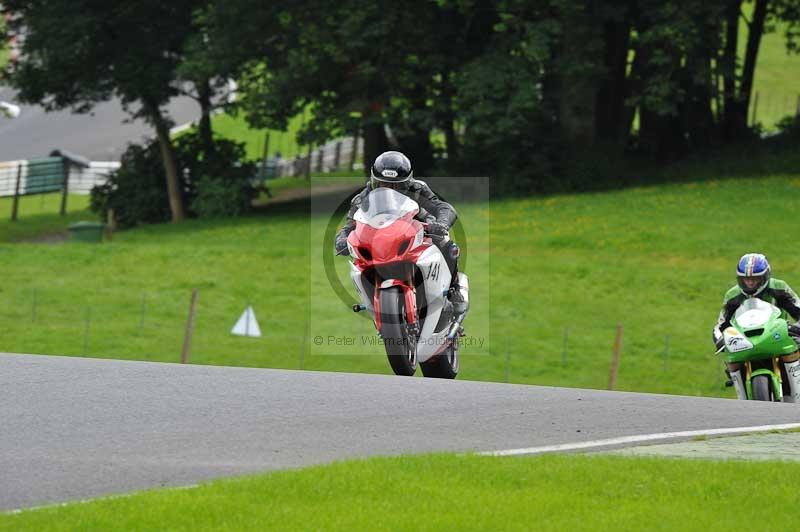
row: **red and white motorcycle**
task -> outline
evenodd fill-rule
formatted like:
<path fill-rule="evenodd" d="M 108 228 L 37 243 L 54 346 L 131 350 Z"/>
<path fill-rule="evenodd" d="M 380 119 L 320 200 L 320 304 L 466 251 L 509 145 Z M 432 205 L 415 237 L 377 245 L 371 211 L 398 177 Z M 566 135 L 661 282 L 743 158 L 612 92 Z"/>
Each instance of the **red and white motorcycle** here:
<path fill-rule="evenodd" d="M 425 377 L 447 378 L 454 379 L 458 372 L 459 335 L 463 335 L 462 323 L 467 311 L 457 316 L 448 298 L 451 282 L 451 274 L 443 254 L 425 233 L 426 224 L 413 218 L 420 212 L 419 205 L 412 199 L 390 188 L 383 187 L 370 191 L 354 217 L 357 226 L 348 236 L 348 250 L 352 259 L 350 274 L 362 302 L 353 307 L 354 312 L 367 311 L 372 315 L 375 326 L 381 337 L 391 366 L 396 375 L 414 375 L 418 362 Z M 464 299 L 468 304 L 468 280 L 466 275 L 459 272 L 459 288 Z"/>

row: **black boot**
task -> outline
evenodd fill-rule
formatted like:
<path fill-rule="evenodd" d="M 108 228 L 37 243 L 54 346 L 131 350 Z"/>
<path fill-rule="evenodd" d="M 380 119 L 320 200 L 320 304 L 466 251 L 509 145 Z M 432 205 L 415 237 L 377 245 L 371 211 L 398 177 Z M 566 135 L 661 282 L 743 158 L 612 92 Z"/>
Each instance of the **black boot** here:
<path fill-rule="evenodd" d="M 467 275 L 457 272 L 452 276 L 451 286 L 449 292 L 449 299 L 453 306 L 453 310 L 455 315 L 465 314 L 468 309 L 468 286 Z"/>

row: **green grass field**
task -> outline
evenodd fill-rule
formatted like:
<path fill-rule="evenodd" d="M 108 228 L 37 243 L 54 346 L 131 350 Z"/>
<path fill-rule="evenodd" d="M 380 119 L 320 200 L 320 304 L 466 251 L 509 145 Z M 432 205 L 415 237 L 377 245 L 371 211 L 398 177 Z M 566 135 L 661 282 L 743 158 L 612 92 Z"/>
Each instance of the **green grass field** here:
<path fill-rule="evenodd" d="M 781 501 L 792 486 L 775 480 L 800 474 L 800 463 L 750 462 L 632 458 L 605 456 L 548 456 L 521 458 L 500 458 L 448 455 L 426 455 L 343 462 L 319 467 L 209 483 L 196 488 L 153 491 L 117 498 L 28 511 L 12 515 L 0 513 L 0 530 L 316 530 L 733 530 L 745 527 L 768 530 L 793 530 L 796 519 L 788 504 L 747 504 L 746 494 L 769 494 L 771 499 Z M 746 491 L 736 479 L 747 479 Z"/>
<path fill-rule="evenodd" d="M 605 389 L 617 324 L 625 327 L 617 389 L 708 396 L 732 396 L 722 383 L 721 363 L 714 357 L 709 335 L 725 290 L 733 283 L 734 263 L 743 252 L 761 250 L 772 259 L 776 276 L 800 287 L 800 263 L 792 244 L 794 206 L 788 200 L 800 192 L 800 175 L 779 173 L 797 164 L 796 158 L 748 168 L 766 178 L 749 177 L 744 163 L 682 165 L 671 170 L 689 182 L 637 187 L 621 191 L 457 205 L 467 234 L 467 270 L 471 279 L 472 308 L 465 327 L 476 343 L 463 348 L 460 378 Z M 191 357 L 192 363 L 384 373 L 390 370 L 370 324 L 340 302 L 321 275 L 321 248 L 309 245 L 327 225 L 328 217 L 309 215 L 307 202 L 270 205 L 258 214 L 238 219 L 193 221 L 178 225 L 150 226 L 122 233 L 102 245 L 17 243 L 0 245 L 3 267 L 1 325 L 4 331 L 2 351 L 164 361 L 179 361 L 191 289 L 199 289 L 198 315 Z M 53 204 L 49 214 L 25 213 L 41 199 L 26 197 L 20 222 L 0 221 L 0 236 L 6 241 L 66 227 Z M 264 335 L 261 339 L 234 337 L 229 331 L 248 303 L 253 305 Z M 345 289 L 350 287 L 345 259 L 336 262 Z M 338 346 L 327 337 L 354 337 L 355 345 Z M 692 183 L 708 173 L 731 178 Z M 1 200 L 0 212 L 10 212 L 10 201 Z M 72 210 L 70 220 L 92 217 Z M 69 199 L 76 211 L 80 202 Z"/>
<path fill-rule="evenodd" d="M 245 144 L 247 158 L 251 160 L 258 160 L 262 158 L 267 134 L 269 135 L 268 156 L 273 156 L 276 152 L 280 152 L 283 158 L 292 158 L 299 154 L 305 155 L 309 147 L 299 145 L 296 140 L 297 131 L 302 127 L 304 117 L 300 114 L 289 121 L 287 131 L 265 130 L 258 130 L 250 128 L 242 114 L 234 116 L 227 114 L 220 114 L 212 117 L 212 127 L 215 134 L 220 137 L 234 140 Z"/>

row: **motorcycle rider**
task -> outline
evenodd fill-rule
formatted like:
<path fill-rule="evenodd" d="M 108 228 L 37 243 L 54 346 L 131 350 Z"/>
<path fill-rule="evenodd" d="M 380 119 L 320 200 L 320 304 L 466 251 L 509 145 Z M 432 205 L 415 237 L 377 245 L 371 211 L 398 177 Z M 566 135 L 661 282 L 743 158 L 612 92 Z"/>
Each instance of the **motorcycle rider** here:
<path fill-rule="evenodd" d="M 757 297 L 774 305 L 783 311 L 782 317 L 786 318 L 787 314 L 796 321 L 800 320 L 800 299 L 787 283 L 771 276 L 771 268 L 767 259 L 762 253 L 747 253 L 740 258 L 737 267 L 737 285 L 729 289 L 725 295 L 723 305 L 717 324 L 713 330 L 713 337 L 717 350 L 722 349 L 724 345 L 723 330 L 730 326 L 730 321 L 738 307 L 749 298 Z M 784 402 L 792 403 L 800 402 L 800 351 L 781 357 L 788 382 L 788 389 L 783 398 Z M 728 363 L 728 372 L 739 399 L 746 399 L 745 382 L 742 373 L 742 363 Z M 800 325 L 796 324 L 789 326 L 789 334 L 800 347 Z"/>
<path fill-rule="evenodd" d="M 413 178 L 413 172 L 410 160 L 403 153 L 396 151 L 387 151 L 377 157 L 370 169 L 370 179 L 365 188 L 352 199 L 346 222 L 336 237 L 335 247 L 337 254 L 347 254 L 347 237 L 356 227 L 354 216 L 371 191 L 380 187 L 389 187 L 413 199 L 420 206 L 420 212 L 414 217 L 428 224 L 427 231 L 433 242 L 443 254 L 451 274 L 451 284 L 449 296 L 455 314 L 463 314 L 468 308 L 460 289 L 459 278 L 458 265 L 459 248 L 449 237 L 449 230 L 457 219 L 457 214 L 452 205 L 440 199 L 425 182 Z"/>

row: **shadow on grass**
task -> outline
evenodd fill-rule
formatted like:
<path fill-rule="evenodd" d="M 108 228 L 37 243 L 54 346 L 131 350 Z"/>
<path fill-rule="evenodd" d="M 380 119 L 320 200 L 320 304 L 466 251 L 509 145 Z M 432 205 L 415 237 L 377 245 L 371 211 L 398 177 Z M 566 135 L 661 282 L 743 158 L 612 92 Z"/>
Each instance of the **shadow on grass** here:
<path fill-rule="evenodd" d="M 706 182 L 710 180 L 753 179 L 782 175 L 795 175 L 800 173 L 800 132 L 789 132 L 764 139 L 757 138 L 729 145 L 698 150 L 684 159 L 668 162 L 657 161 L 640 155 L 615 153 L 601 145 L 576 155 L 568 161 L 561 177 L 557 178 L 542 178 L 541 182 L 517 183 L 512 179 L 498 179 L 492 188 L 492 199 L 511 199 L 519 197 L 519 185 L 536 190 L 527 197 L 547 197 L 588 193 L 610 192 L 633 188 Z"/>

